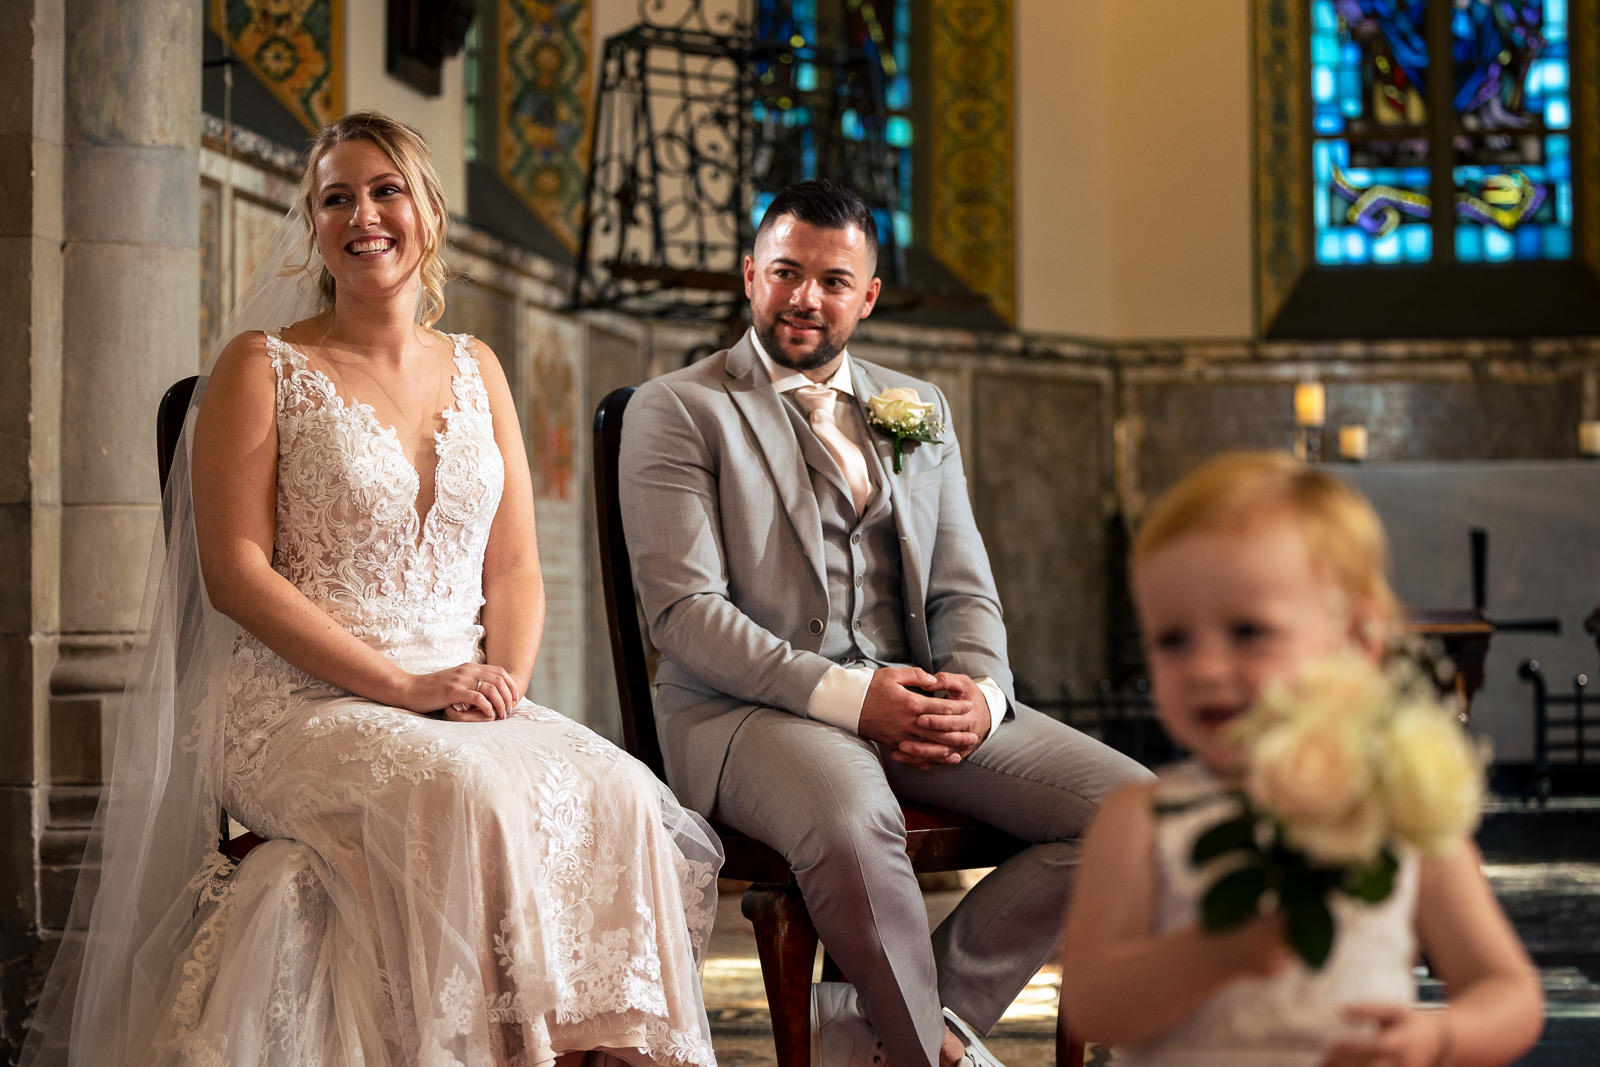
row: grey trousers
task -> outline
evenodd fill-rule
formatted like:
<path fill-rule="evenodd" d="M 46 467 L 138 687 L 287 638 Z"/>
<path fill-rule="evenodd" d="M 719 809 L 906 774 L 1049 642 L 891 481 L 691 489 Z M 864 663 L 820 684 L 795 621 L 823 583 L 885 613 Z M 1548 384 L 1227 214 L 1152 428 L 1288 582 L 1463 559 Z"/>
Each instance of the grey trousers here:
<path fill-rule="evenodd" d="M 768 707 L 755 710 L 734 734 L 717 793 L 715 817 L 781 852 L 792 866 L 821 942 L 862 996 L 865 1011 L 896 1067 L 935 1067 L 945 1027 L 940 1007 L 947 1006 L 981 1032 L 987 1033 L 1056 947 L 1082 838 L 1101 801 L 1119 785 L 1149 777 L 1139 764 L 1066 725 L 1019 704 L 1016 714 L 961 764 L 924 771 L 880 758 L 877 745 L 832 726 Z M 982 879 L 930 937 L 924 904 L 906 849 L 901 800 L 931 804 L 979 819 L 1033 844 Z"/>

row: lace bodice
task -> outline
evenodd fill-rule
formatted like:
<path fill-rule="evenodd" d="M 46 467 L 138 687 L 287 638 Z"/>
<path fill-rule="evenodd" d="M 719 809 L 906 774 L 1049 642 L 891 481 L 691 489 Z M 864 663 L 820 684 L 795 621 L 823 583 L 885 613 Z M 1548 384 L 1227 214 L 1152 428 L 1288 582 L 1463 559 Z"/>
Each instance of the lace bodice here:
<path fill-rule="evenodd" d="M 1358 1001 L 1410 1003 L 1416 994 L 1411 969 L 1415 955 L 1413 920 L 1417 887 L 1416 853 L 1403 850 L 1399 875 L 1392 895 L 1376 905 L 1365 905 L 1339 893 L 1329 899 L 1338 929 L 1332 954 L 1322 969 L 1314 971 L 1300 964 L 1272 978 L 1240 977 L 1222 988 L 1194 1014 L 1153 1041 L 1119 1050 L 1114 1061 L 1119 1065 L 1258 1064 L 1285 1067 L 1319 1064 L 1329 1043 L 1349 1032 L 1341 1016 L 1342 1005 Z M 1156 790 L 1160 802 L 1195 804 L 1175 813 L 1158 815 L 1154 861 L 1158 880 L 1154 931 L 1163 933 L 1198 923 L 1199 902 L 1215 872 L 1195 869 L 1189 859 L 1196 837 L 1238 807 L 1216 779 L 1197 762 L 1185 762 L 1164 772 Z"/>
<path fill-rule="evenodd" d="M 273 566 L 344 628 L 375 647 L 400 658 L 415 672 L 472 660 L 483 631 L 476 621 L 482 603 L 482 569 L 490 528 L 502 492 L 505 468 L 494 438 L 487 394 L 467 335 L 453 335 L 453 406 L 443 412 L 445 427 L 435 433 L 435 500 L 425 517 L 417 514 L 419 478 L 392 428 L 381 425 L 369 405 L 344 400 L 324 373 L 308 366 L 305 356 L 275 335 L 267 335 L 268 349 L 277 373 L 278 472 Z"/>

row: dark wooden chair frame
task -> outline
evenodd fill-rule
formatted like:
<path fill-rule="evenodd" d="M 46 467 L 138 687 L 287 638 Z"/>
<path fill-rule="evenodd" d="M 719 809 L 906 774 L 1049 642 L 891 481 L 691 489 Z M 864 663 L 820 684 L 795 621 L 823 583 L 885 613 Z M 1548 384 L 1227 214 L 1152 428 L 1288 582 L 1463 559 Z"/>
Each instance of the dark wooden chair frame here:
<path fill-rule="evenodd" d="M 825 1067 L 810 1064 L 810 988 L 819 940 L 790 867 L 780 854 L 757 840 L 715 823 L 726 854 L 722 877 L 751 883 L 742 900 L 742 913 L 752 922 L 769 1006 L 779 1067 Z M 634 389 L 628 386 L 609 393 L 597 407 L 593 428 L 595 485 L 601 570 L 625 747 L 665 782 L 664 766 L 655 721 L 647 658 L 620 510 L 618 466 L 623 415 Z M 999 865 L 1024 847 L 1022 843 L 980 822 L 922 805 L 906 805 L 907 853 L 917 872 L 941 872 Z M 1058 1014 L 1056 1041 L 1058 1065 L 1082 1067 L 1083 1050 Z M 822 971 L 825 981 L 843 977 L 826 954 Z"/>
<path fill-rule="evenodd" d="M 182 431 L 185 418 L 195 390 L 201 380 L 199 376 L 189 376 L 174 383 L 165 393 L 159 402 L 156 422 L 158 471 L 160 485 L 163 495 L 164 517 L 170 524 L 171 514 L 166 512 L 165 490 Z M 246 854 L 264 840 L 252 831 L 230 838 L 230 824 L 228 814 L 219 808 L 219 849 L 235 861 L 242 860 Z"/>

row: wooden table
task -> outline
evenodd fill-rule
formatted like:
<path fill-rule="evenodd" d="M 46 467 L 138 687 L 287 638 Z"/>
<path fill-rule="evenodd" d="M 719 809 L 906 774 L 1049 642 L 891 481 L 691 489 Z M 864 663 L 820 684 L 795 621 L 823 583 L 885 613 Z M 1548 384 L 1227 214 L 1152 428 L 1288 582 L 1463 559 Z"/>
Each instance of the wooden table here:
<path fill-rule="evenodd" d="M 1406 627 L 1408 632 L 1427 638 L 1437 638 L 1456 667 L 1455 690 L 1462 699 L 1464 708 L 1470 709 L 1472 697 L 1483 684 L 1485 661 L 1494 626 L 1479 609 L 1411 609 L 1406 612 Z"/>

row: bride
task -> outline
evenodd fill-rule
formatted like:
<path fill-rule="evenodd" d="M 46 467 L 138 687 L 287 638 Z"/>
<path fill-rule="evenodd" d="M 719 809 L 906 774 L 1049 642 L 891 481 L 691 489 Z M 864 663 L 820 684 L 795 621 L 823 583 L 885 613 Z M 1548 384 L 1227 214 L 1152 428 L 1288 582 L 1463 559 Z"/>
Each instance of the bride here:
<path fill-rule="evenodd" d="M 371 112 L 331 124 L 316 137 L 284 239 L 301 253 L 267 258 L 241 313 L 272 329 L 239 332 L 215 359 L 167 494 L 170 534 L 154 613 L 121 717 L 116 760 L 83 884 L 24 1062 L 500 1067 L 574 1062 L 590 1049 L 636 1065 L 714 1063 L 696 966 L 714 911 L 715 839 L 641 765 L 585 728 L 524 697 L 541 636 L 544 606 L 527 459 L 504 372 L 485 344 L 431 328 L 443 309 L 445 204 L 427 148 L 410 127 Z M 217 806 L 267 840 L 234 868 L 216 850 Z"/>

